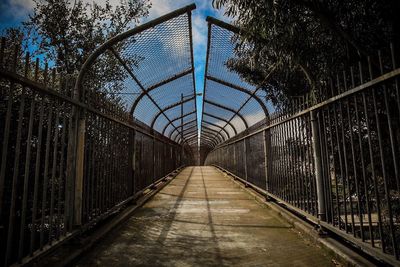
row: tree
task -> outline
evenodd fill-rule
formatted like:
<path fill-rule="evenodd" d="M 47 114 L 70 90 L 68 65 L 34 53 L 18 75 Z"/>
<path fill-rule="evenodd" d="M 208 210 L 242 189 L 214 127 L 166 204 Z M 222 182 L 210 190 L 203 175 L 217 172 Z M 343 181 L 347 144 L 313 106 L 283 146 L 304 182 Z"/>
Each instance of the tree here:
<path fill-rule="evenodd" d="M 331 74 L 342 68 L 353 64 L 358 60 L 392 41 L 397 41 L 400 22 L 396 13 L 399 5 L 398 1 L 375 1 L 371 0 L 355 1 L 346 1 L 330 0 L 326 1 L 314 0 L 267 0 L 263 1 L 231 0 L 213 0 L 214 6 L 218 8 L 225 7 L 225 14 L 233 18 L 236 24 L 242 31 L 241 35 L 237 36 L 238 44 L 236 51 L 236 56 L 227 63 L 228 67 L 239 74 L 250 83 L 265 89 L 270 100 L 282 104 L 283 99 L 292 96 L 301 95 L 308 92 L 313 92 L 323 84 Z M 269 79 L 265 80 L 268 73 L 268 67 L 276 65 L 274 73 Z"/>
<path fill-rule="evenodd" d="M 84 61 L 93 50 L 109 38 L 127 30 L 129 28 L 133 27 L 138 23 L 140 18 L 148 15 L 148 10 L 151 6 L 149 0 L 120 0 L 119 5 L 112 7 L 108 0 L 102 5 L 97 4 L 94 0 L 92 3 L 85 3 L 81 0 L 69 1 L 71 0 L 34 0 L 36 5 L 33 12 L 30 16 L 28 21 L 24 23 L 24 28 L 34 36 L 32 43 L 37 46 L 39 54 L 43 54 L 49 59 L 53 61 L 58 68 L 60 72 L 73 73 L 79 70 Z"/>

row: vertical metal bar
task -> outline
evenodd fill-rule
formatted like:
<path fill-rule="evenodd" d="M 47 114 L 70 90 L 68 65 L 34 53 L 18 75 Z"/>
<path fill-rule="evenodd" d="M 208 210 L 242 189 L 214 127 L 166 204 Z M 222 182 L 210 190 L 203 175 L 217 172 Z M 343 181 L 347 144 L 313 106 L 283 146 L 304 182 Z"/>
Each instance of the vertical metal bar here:
<path fill-rule="evenodd" d="M 30 255 L 32 255 L 35 246 L 36 228 L 36 218 L 37 214 L 38 196 L 39 180 L 41 161 L 42 140 L 43 132 L 44 109 L 44 100 L 42 95 L 42 97 L 40 107 L 39 119 L 38 132 L 38 137 L 36 154 L 35 167 L 34 190 L 33 196 L 32 213 L 31 239 L 30 242 Z"/>
<path fill-rule="evenodd" d="M 137 192 L 136 185 L 137 187 L 136 180 L 136 155 L 137 157 L 136 150 L 136 130 L 134 129 L 133 128 L 131 137 L 132 141 L 133 147 L 129 149 L 133 150 L 132 157 L 132 162 L 131 160 L 132 168 L 132 196 Z M 165 156 L 164 159 L 166 158 Z"/>
<path fill-rule="evenodd" d="M 327 115 L 329 131 L 329 145 L 331 150 L 332 156 L 332 161 L 334 176 L 335 192 L 334 192 L 336 203 L 336 210 L 337 222 L 339 229 L 341 229 L 340 222 L 340 206 L 338 190 L 337 171 L 336 165 L 335 148 L 333 143 L 333 139 L 334 137 L 332 124 L 330 107 L 329 106 L 325 109 L 327 110 Z M 333 225 L 335 225 L 335 221 L 333 216 Z"/>
<path fill-rule="evenodd" d="M 33 123 L 33 117 L 35 106 L 35 98 L 33 94 L 30 109 L 29 121 L 28 130 L 28 134 L 26 144 L 25 168 L 24 175 L 23 192 L 21 217 L 19 242 L 18 261 L 20 262 L 23 256 L 24 250 L 25 228 L 27 207 L 29 178 L 30 168 L 31 146 L 32 133 Z M 25 70 L 25 77 L 28 77 L 29 66 L 29 62 L 30 58 L 27 52 L 25 62 L 26 63 Z"/>
<path fill-rule="evenodd" d="M 55 189 L 57 166 L 58 143 L 59 135 L 59 108 L 56 108 L 56 115 L 54 131 L 55 131 L 53 145 L 53 156 L 51 180 L 50 202 L 49 223 L 49 243 L 51 244 L 53 237 L 53 225 L 54 207 Z"/>
<path fill-rule="evenodd" d="M 102 161 L 102 156 L 104 155 L 103 150 L 104 133 L 103 132 L 104 119 L 102 118 L 98 118 L 97 120 L 97 115 L 92 115 L 95 117 L 93 118 L 96 123 L 96 128 L 97 130 L 95 134 L 99 137 L 98 138 L 96 146 L 96 158 L 95 167 L 96 171 L 95 186 L 95 197 L 93 201 L 94 203 L 94 213 L 93 211 L 94 216 L 98 216 L 99 214 L 100 207 L 101 191 L 101 185 L 102 175 L 104 174 Z"/>
<path fill-rule="evenodd" d="M 298 207 L 305 211 L 306 206 L 304 200 L 306 196 L 305 183 L 304 179 L 307 174 L 307 169 L 305 139 L 304 137 L 305 125 L 304 119 L 300 118 L 295 118 L 294 122 L 296 126 L 296 135 L 299 141 L 299 146 L 297 150 L 297 153 L 299 157 L 300 165 L 301 166 L 299 170 L 300 171 L 297 176 L 295 185 L 296 189 L 296 199 Z"/>
<path fill-rule="evenodd" d="M 247 138 L 243 139 L 244 153 L 244 163 L 245 175 L 246 187 L 247 185 L 248 177 L 247 162 L 247 150 L 246 139 Z"/>
<path fill-rule="evenodd" d="M 22 124 L 23 126 L 24 115 L 26 96 L 26 89 L 24 86 L 22 89 L 21 101 L 18 118 L 17 135 L 16 139 L 14 164 L 13 167 L 14 173 L 13 171 L 12 186 L 11 199 L 9 219 L 8 224 L 8 230 L 6 247 L 5 264 L 7 267 L 12 251 L 12 246 L 14 230 L 15 213 L 18 190 L 19 167 L 20 161 L 19 159 L 21 154 Z M 28 75 L 29 67 L 29 55 L 28 53 L 25 62 L 25 77 L 29 76 Z M 18 257 L 21 253 L 22 256 L 22 249 L 18 252 Z M 14 73 L 16 65 L 13 65 Z"/>
<path fill-rule="evenodd" d="M 290 156 L 294 157 L 293 170 L 293 176 L 292 189 L 293 205 L 299 205 L 300 196 L 299 191 L 300 187 L 300 183 L 301 171 L 303 170 L 304 166 L 302 162 L 301 151 L 302 140 L 300 133 L 300 127 L 298 124 L 298 119 L 293 119 L 289 122 L 291 130 L 290 131 L 292 132 L 293 136 L 294 144 L 292 149 L 292 153 L 294 153 Z"/>
<path fill-rule="evenodd" d="M 340 143 L 339 132 L 338 117 L 336 103 L 334 103 L 333 106 L 333 111 L 334 115 L 333 119 L 334 123 L 336 140 L 336 147 L 339 159 L 339 163 L 340 175 L 342 183 L 343 191 L 343 197 L 342 201 L 344 210 L 345 220 L 344 231 L 348 232 L 347 226 L 348 228 L 347 215 L 347 209 L 345 201 L 344 178 L 343 162 Z M 339 227 L 340 229 L 341 217 L 341 212 L 339 212 L 338 217 L 339 223 Z M 337 197 L 340 198 L 338 193 Z M 338 89 L 339 91 L 339 87 L 338 85 Z M 336 178 L 337 180 L 337 175 Z"/>
<path fill-rule="evenodd" d="M 16 143 L 15 150 L 14 165 L 13 169 L 14 171 L 12 181 L 12 189 L 11 198 L 10 211 L 8 225 L 8 229 L 6 251 L 5 264 L 7 267 L 10 257 L 11 257 L 14 227 L 15 213 L 16 204 L 17 198 L 17 193 L 18 187 L 17 189 L 19 174 L 19 168 L 21 149 L 22 128 L 24 111 L 25 107 L 26 89 L 27 88 L 23 87 L 19 112 L 18 121 Z"/>
<path fill-rule="evenodd" d="M 282 194 L 281 198 L 286 201 L 288 201 L 288 195 L 286 192 L 291 191 L 287 189 L 290 187 L 290 165 L 289 165 L 287 157 L 289 153 L 287 151 L 288 145 L 284 142 L 287 140 L 286 131 L 287 125 L 286 127 L 287 122 L 280 124 L 280 132 L 282 144 L 281 148 L 282 150 L 282 168 L 281 179 L 282 185 L 281 190 L 282 188 L 281 194 Z M 292 100 L 291 111 L 289 112 L 293 112 L 294 108 L 294 100 Z"/>
<path fill-rule="evenodd" d="M 278 160 L 278 169 L 277 182 L 277 186 L 278 192 L 277 192 L 279 197 L 282 198 L 283 194 L 282 195 L 282 190 L 284 186 L 283 181 L 283 173 L 284 167 L 283 162 L 284 162 L 283 158 L 284 152 L 283 153 L 282 136 L 282 132 L 281 134 L 282 128 L 282 124 L 279 124 L 277 127 L 277 148 L 279 157 Z"/>
<path fill-rule="evenodd" d="M 74 213 L 74 225 L 81 225 L 82 223 L 83 188 L 83 181 L 84 177 L 83 173 L 84 169 L 84 157 L 85 139 L 86 121 L 83 114 L 78 111 L 81 114 L 78 114 L 78 133 L 76 147 L 77 154 L 76 155 L 76 167 L 75 182 Z"/>
<path fill-rule="evenodd" d="M 341 131 L 342 138 L 343 154 L 344 160 L 346 186 L 345 184 L 344 186 L 345 204 L 347 207 L 346 199 L 349 199 L 350 210 L 351 222 L 351 231 L 355 237 L 354 213 L 353 204 L 353 203 L 350 185 L 349 165 L 348 161 L 347 148 L 345 132 L 345 118 L 342 101 L 338 102 L 340 103 L 339 107 L 341 115 L 341 120 L 342 124 Z M 344 91 L 347 91 L 346 74 L 345 70 L 344 72 L 343 70 L 343 77 Z M 349 104 L 348 101 L 343 101 L 346 105 L 347 109 Z M 347 195 L 346 197 L 345 190 L 347 186 Z M 347 219 L 347 215 L 346 213 L 346 217 Z M 351 129 L 348 130 L 351 131 Z M 344 180 L 343 183 L 345 183 Z"/>
<path fill-rule="evenodd" d="M 41 215 L 40 236 L 40 249 L 42 249 L 44 245 L 44 241 L 45 221 L 46 214 L 47 194 L 48 181 L 49 163 L 50 145 L 52 125 L 53 108 L 52 104 L 50 104 L 48 115 L 46 140 L 45 159 L 44 174 L 43 176 L 44 178 L 42 190 L 42 204 Z"/>
<path fill-rule="evenodd" d="M 320 137 L 318 121 L 317 115 L 318 117 L 317 111 L 314 110 L 310 112 L 311 120 L 312 128 L 311 126 L 312 134 L 312 143 L 315 173 L 317 192 L 318 214 L 318 218 L 323 221 L 326 221 L 325 198 L 324 194 L 322 168 L 321 152 L 320 143 L 321 142 Z"/>
<path fill-rule="evenodd" d="M 358 174 L 355 149 L 353 135 L 354 128 L 353 127 L 353 119 L 350 115 L 351 109 L 350 110 L 351 103 L 350 99 L 347 102 L 347 119 L 349 123 L 349 128 L 351 147 L 351 156 L 353 164 L 353 172 L 354 178 L 357 197 L 357 206 L 358 214 L 360 222 L 360 233 L 362 241 L 365 241 L 362 211 L 361 210 L 362 206 L 360 198 L 361 197 L 359 176 Z M 354 78 L 353 69 L 351 66 L 350 70 L 350 74 L 352 83 L 352 87 L 354 88 Z M 354 236 L 356 236 L 355 231 L 354 232 Z M 345 81 L 345 86 L 347 87 L 346 83 Z M 354 224 L 353 227 L 355 227 Z"/>
<path fill-rule="evenodd" d="M 65 152 L 65 146 L 66 126 L 66 122 L 67 120 L 64 116 L 62 124 L 62 130 L 60 143 L 61 147 L 61 153 L 59 171 L 59 188 L 58 192 L 57 209 L 57 216 L 58 214 L 57 223 L 57 238 L 58 240 L 60 236 L 60 232 L 61 220 L 62 216 L 65 216 L 65 214 L 61 214 L 62 196 L 64 182 L 65 184 L 64 178 Z"/>
<path fill-rule="evenodd" d="M 269 191 L 269 175 L 268 171 L 270 166 L 269 165 L 268 161 L 269 159 L 268 154 L 268 150 L 271 148 L 268 146 L 269 142 L 268 143 L 267 138 L 269 138 L 269 136 L 267 133 L 268 130 L 264 130 L 263 132 L 264 154 L 264 163 L 265 181 L 265 190 L 268 191 Z M 235 162 L 234 163 L 235 165 Z"/>
<path fill-rule="evenodd" d="M 383 85 L 383 91 L 385 107 L 386 114 L 389 131 L 389 136 L 390 140 L 393 163 L 395 178 L 398 193 L 399 191 L 400 193 L 400 182 L 398 160 L 396 149 L 395 135 L 393 132 L 393 120 L 389 103 L 388 90 L 386 86 L 387 85 Z M 384 74 L 383 69 L 382 58 L 380 50 L 378 53 L 380 65 L 380 72 L 382 76 Z M 398 105 L 399 110 L 400 112 L 400 108 Z M 398 89 L 397 87 L 396 85 L 396 89 Z"/>
<path fill-rule="evenodd" d="M 326 218 L 328 222 L 333 223 L 334 214 L 332 193 L 333 193 L 332 189 L 332 185 L 330 167 L 330 159 L 328 143 L 328 139 L 327 132 L 328 130 L 326 125 L 325 110 L 323 107 L 320 112 L 320 118 L 322 122 L 321 125 L 321 129 L 320 133 L 324 134 L 323 135 L 322 138 L 323 142 L 321 147 L 323 147 L 324 154 L 323 155 L 323 167 L 326 183 L 326 192 L 325 196 L 328 201 L 328 198 L 330 202 L 326 201 L 326 208 L 327 206 L 326 214 Z M 330 216 L 328 216 L 328 211 L 329 213 Z"/>
<path fill-rule="evenodd" d="M 368 186 L 366 172 L 364 160 L 364 151 L 362 142 L 362 138 L 363 134 L 362 135 L 361 130 L 363 126 L 360 119 L 358 108 L 358 103 L 357 96 L 354 96 L 355 109 L 357 128 L 358 126 L 358 137 L 360 150 L 361 164 L 362 176 L 364 188 L 364 192 L 366 200 L 366 204 L 368 220 L 369 232 L 369 236 L 371 241 L 371 245 L 374 246 L 374 239 L 372 227 L 372 222 L 370 204 L 369 194 L 367 186 Z"/>
<path fill-rule="evenodd" d="M 15 85 L 12 81 L 10 84 L 9 97 L 7 103 L 7 109 L 5 118 L 4 129 L 3 141 L 2 148 L 1 165 L 0 170 L 0 221 L 2 221 L 4 208 L 3 209 L 3 204 L 5 176 L 7 164 L 8 154 L 9 141 L 10 127 L 12 115 L 12 107 L 14 100 L 14 91 Z M 18 55 L 19 47 L 15 46 L 15 48 L 12 62 L 13 68 L 13 72 L 16 72 L 17 59 Z M 4 49 L 5 40 L 3 37 L 2 42 L 2 49 Z"/>
<path fill-rule="evenodd" d="M 378 185 L 375 169 L 373 157 L 374 156 L 373 152 L 371 136 L 370 125 L 368 114 L 368 111 L 366 97 L 365 92 L 362 92 L 362 101 L 363 105 L 366 124 L 367 134 L 368 145 L 369 151 L 369 156 L 371 165 L 372 178 L 374 186 L 375 195 L 377 203 L 378 219 L 379 225 L 378 225 L 380 236 L 382 246 L 382 250 L 385 251 L 385 247 L 383 237 L 383 233 L 381 217 L 380 199 L 378 189 L 377 187 Z"/>
<path fill-rule="evenodd" d="M 156 146 L 154 133 L 153 132 L 152 145 L 153 143 L 152 149 L 153 147 L 153 157 L 152 162 L 153 160 L 152 176 L 153 180 L 151 181 L 155 182 L 156 180 L 156 155 L 155 157 L 156 150 L 155 146 Z M 183 138 L 182 141 L 183 143 Z"/>
<path fill-rule="evenodd" d="M 386 170 L 385 158 L 383 150 L 382 138 L 380 118 L 379 119 L 376 96 L 375 89 L 376 88 L 372 88 L 372 98 L 375 117 L 375 121 L 377 130 L 380 161 L 382 169 L 382 173 L 384 185 L 385 195 L 387 206 L 389 221 L 389 229 L 391 237 L 392 245 L 396 259 L 398 256 L 396 239 L 394 227 L 392 210 L 390 194 L 391 194 L 388 186 L 388 182 Z M 369 69 L 370 77 L 371 81 L 373 77 L 370 58 L 368 56 L 368 63 Z M 383 251 L 385 251 L 384 244 L 383 242 L 382 245 Z M 380 238 L 383 240 L 383 237 Z"/>
<path fill-rule="evenodd" d="M 307 210 L 311 215 L 317 215 L 318 204 L 317 201 L 316 192 L 317 190 L 315 186 L 316 184 L 316 180 L 314 176 L 315 174 L 315 166 L 313 158 L 312 135 L 312 129 L 311 116 L 306 114 L 303 119 L 305 129 L 302 133 L 305 144 L 304 146 L 306 163 L 305 170 L 306 168 L 306 174 L 304 177 L 306 186 Z M 318 115 L 317 117 L 317 126 L 318 124 Z"/>

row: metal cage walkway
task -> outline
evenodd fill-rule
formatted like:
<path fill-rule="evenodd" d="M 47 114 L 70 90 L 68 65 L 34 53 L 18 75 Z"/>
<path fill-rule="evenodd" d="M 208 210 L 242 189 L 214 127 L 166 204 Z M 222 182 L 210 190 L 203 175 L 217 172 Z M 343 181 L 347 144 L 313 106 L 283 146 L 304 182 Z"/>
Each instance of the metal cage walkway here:
<path fill-rule="evenodd" d="M 84 63 L 78 75 L 57 73 L 56 67 L 33 60 L 29 53 L 24 55 L 19 46 L 11 47 L 3 37 L 0 51 L 0 266 L 33 264 L 73 240 L 78 240 L 134 206 L 136 208 L 174 177 L 179 175 L 156 199 L 167 202 L 170 196 L 160 197 L 175 186 L 181 188 L 190 182 L 193 190 L 182 190 L 182 195 L 173 195 L 174 205 L 161 206 L 169 210 L 168 217 L 186 210 L 181 202 L 186 205 L 201 190 L 204 194 L 197 200 L 206 206 L 196 215 L 209 221 L 200 223 L 201 227 L 209 227 L 209 238 L 217 241 L 216 228 L 208 193 L 216 198 L 232 185 L 227 179 L 228 175 L 265 197 L 326 233 L 346 241 L 359 250 L 371 255 L 378 262 L 399 265 L 400 223 L 400 179 L 399 175 L 400 131 L 399 55 L 397 46 L 393 44 L 338 74 L 331 74 L 322 87 L 306 95 L 285 98 L 282 105 L 275 105 L 268 99 L 268 86 L 256 86 L 228 67 L 231 61 L 241 59 L 236 46 L 243 30 L 208 16 L 208 36 L 202 108 L 202 115 L 197 109 L 192 28 L 192 15 L 195 5 L 189 5 L 112 38 L 96 49 Z M 172 241 L 179 245 L 191 245 L 190 241 L 212 246 L 214 250 L 210 254 L 216 261 L 198 261 L 205 264 L 224 263 L 223 256 L 214 242 L 194 238 Z M 221 200 L 227 202 L 243 197 L 244 193 L 235 189 L 230 197 Z M 257 220 L 269 218 L 265 213 L 257 211 L 251 215 Z M 160 216 L 158 222 L 171 229 L 175 219 L 164 222 Z M 275 68 L 267 68 L 266 81 L 273 76 Z M 269 232 L 254 229 L 264 224 L 258 222 L 249 233 Z M 219 187 L 211 185 L 213 177 L 222 182 Z M 277 225 L 275 231 L 288 231 L 283 225 Z M 246 219 L 236 210 L 241 222 L 240 229 Z M 183 228 L 175 231 L 185 238 Z M 168 234 L 163 233 L 158 239 L 166 240 Z M 187 167 L 205 164 L 213 167 Z M 322 263 L 327 257 L 318 255 Z"/>

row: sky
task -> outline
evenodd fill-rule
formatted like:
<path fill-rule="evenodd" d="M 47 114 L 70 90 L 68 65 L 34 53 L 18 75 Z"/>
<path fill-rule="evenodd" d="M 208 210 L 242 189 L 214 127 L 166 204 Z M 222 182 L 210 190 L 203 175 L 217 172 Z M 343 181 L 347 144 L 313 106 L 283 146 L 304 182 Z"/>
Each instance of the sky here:
<path fill-rule="evenodd" d="M 193 3 L 196 3 L 196 8 L 192 13 L 193 42 L 194 46 L 194 59 L 196 83 L 196 92 L 202 93 L 204 88 L 204 76 L 206 55 L 207 39 L 207 26 L 206 17 L 211 16 L 229 22 L 229 21 L 223 14 L 223 10 L 217 10 L 212 7 L 212 0 L 151 0 L 152 4 L 148 17 L 142 19 L 141 23 L 149 21 L 177 9 Z M 17 26 L 27 19 L 34 6 L 34 0 L 0 0 L 0 31 L 8 27 Z M 198 96 L 197 100 L 198 122 L 200 122 L 202 110 L 202 96 Z M 111 5 L 119 3 L 119 0 L 110 0 Z M 86 1 L 91 2 L 91 0 L 83 0 Z M 98 3 L 103 2 L 99 0 Z"/>
<path fill-rule="evenodd" d="M 149 13 L 149 17 L 145 20 L 150 20 L 192 3 L 196 3 L 196 8 L 192 13 L 193 42 L 194 50 L 194 56 L 196 92 L 199 93 L 203 93 L 204 87 L 204 75 L 206 59 L 207 39 L 207 26 L 206 17 L 211 16 L 227 22 L 229 21 L 223 14 L 223 10 L 217 10 L 212 7 L 212 0 L 152 0 L 152 7 Z M 197 96 L 197 111 L 198 121 L 200 124 L 202 111 L 202 96 Z"/>

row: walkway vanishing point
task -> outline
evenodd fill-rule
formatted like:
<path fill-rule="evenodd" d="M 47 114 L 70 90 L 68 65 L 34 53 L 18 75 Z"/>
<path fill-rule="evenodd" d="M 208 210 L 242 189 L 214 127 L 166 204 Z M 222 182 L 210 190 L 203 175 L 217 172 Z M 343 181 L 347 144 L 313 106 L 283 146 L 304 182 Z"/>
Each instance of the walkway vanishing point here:
<path fill-rule="evenodd" d="M 236 266 L 334 266 L 334 261 L 328 253 L 305 238 L 287 222 L 264 204 L 260 203 L 231 179 L 213 167 L 187 167 L 175 178 L 121 226 L 110 233 L 75 265 L 80 266 Z"/>

